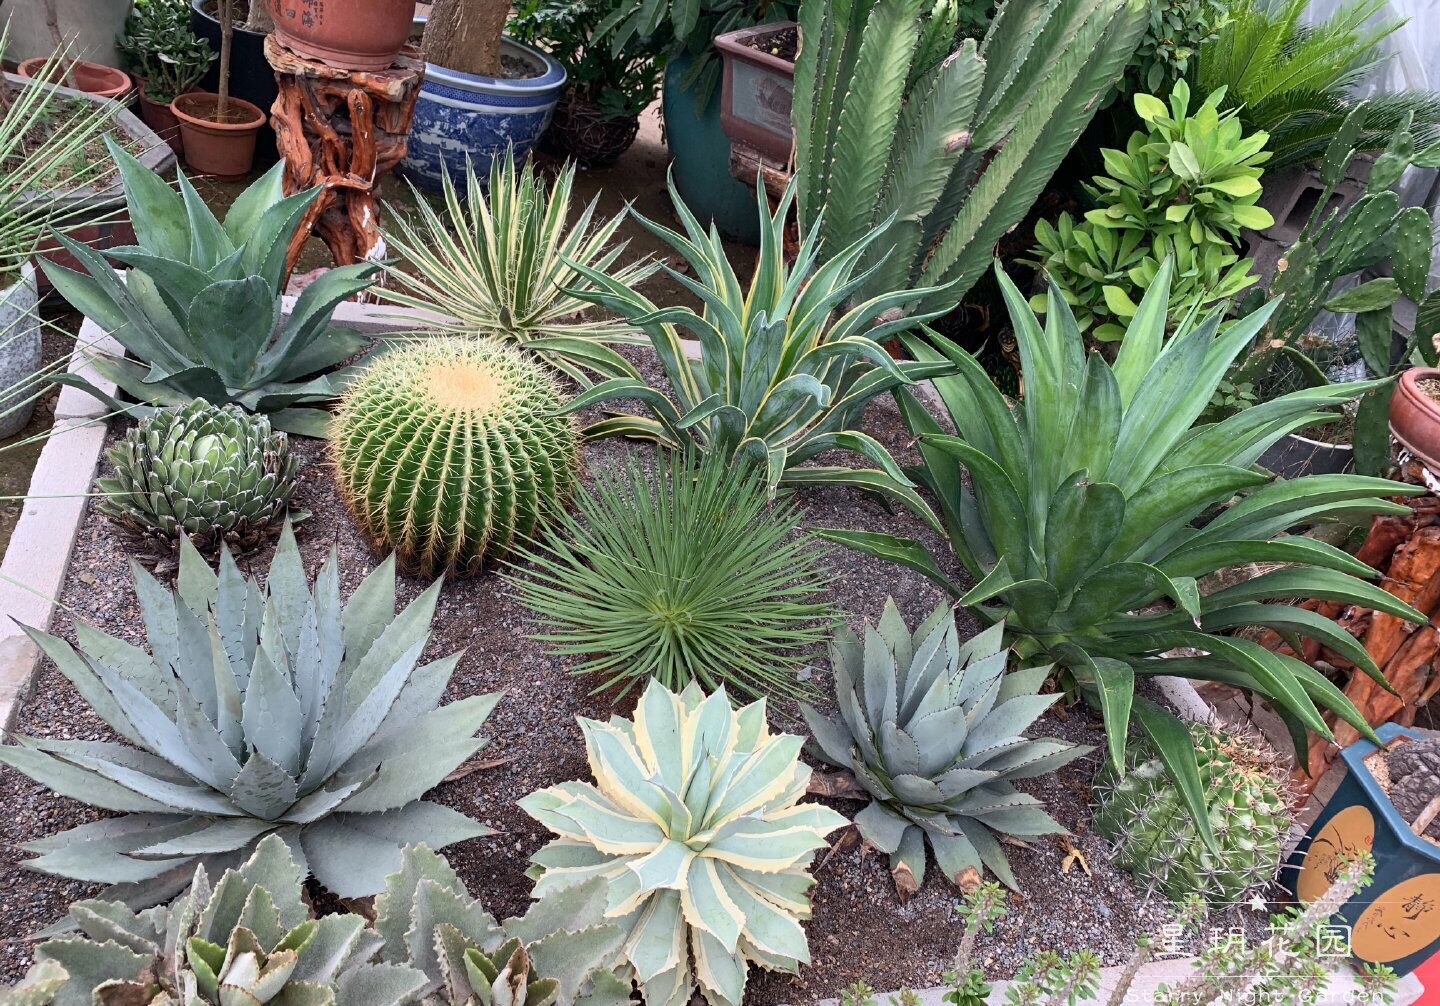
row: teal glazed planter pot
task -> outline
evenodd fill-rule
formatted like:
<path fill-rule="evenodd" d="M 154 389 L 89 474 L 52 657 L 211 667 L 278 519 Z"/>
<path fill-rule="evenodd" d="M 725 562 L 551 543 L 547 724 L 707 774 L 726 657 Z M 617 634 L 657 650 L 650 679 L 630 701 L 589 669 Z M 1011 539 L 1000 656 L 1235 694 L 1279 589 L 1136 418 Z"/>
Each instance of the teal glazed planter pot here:
<path fill-rule="evenodd" d="M 759 225 L 755 192 L 729 174 L 730 141 L 721 126 L 721 88 L 717 86 L 703 110 L 697 110 L 694 90 L 683 87 L 681 81 L 693 62 L 693 57 L 681 56 L 671 61 L 665 70 L 662 103 L 666 142 L 671 156 L 674 182 L 687 206 L 704 225 L 713 222 L 724 238 L 752 245 L 759 243 Z"/>
<path fill-rule="evenodd" d="M 1403 977 L 1440 951 L 1440 847 L 1415 834 L 1393 806 L 1364 760 L 1378 749 L 1363 739 L 1352 744 L 1341 753 L 1349 772 L 1294 852 L 1282 876 L 1286 887 L 1305 905 L 1321 895 L 1341 869 L 1340 858 L 1346 853 L 1368 848 L 1377 863 L 1374 881 L 1341 909 L 1336 919 L 1351 927 L 1350 944 L 1354 958 L 1362 962 L 1387 964 Z M 1421 735 L 1396 724 L 1384 724 L 1375 731 L 1388 746 L 1398 738 L 1417 738 Z"/>

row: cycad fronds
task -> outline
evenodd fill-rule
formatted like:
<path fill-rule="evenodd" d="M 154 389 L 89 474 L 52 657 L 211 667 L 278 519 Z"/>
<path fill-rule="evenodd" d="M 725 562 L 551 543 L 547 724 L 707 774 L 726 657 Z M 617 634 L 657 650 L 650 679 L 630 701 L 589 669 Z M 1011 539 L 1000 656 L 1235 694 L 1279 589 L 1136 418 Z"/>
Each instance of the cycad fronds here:
<path fill-rule="evenodd" d="M 574 167 L 568 163 L 548 189 L 529 163 L 518 170 L 512 150 L 492 161 L 487 187 L 467 161 L 464 199 L 446 172 L 443 182 L 443 208 L 436 210 L 417 193 L 417 219 L 397 216 L 385 239 L 403 261 L 387 266 L 387 287 L 379 293 L 391 303 L 436 312 L 454 319 L 434 326 L 461 336 L 496 338 L 542 353 L 549 363 L 587 386 L 587 371 L 607 378 L 636 375 L 633 367 L 608 344 L 644 342 L 625 321 L 579 318 L 589 305 L 576 293 L 591 287 L 577 264 L 630 287 L 642 282 L 657 270 L 660 264 L 643 260 L 617 267 L 627 244 L 611 244 L 625 211 L 596 224 L 594 200 L 570 223 Z"/>

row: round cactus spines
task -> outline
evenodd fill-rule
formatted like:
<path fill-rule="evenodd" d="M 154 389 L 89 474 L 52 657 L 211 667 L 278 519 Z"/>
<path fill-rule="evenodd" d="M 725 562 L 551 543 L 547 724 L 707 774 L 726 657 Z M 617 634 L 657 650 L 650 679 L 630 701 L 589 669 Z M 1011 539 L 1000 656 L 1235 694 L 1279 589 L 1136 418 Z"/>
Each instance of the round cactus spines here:
<path fill-rule="evenodd" d="M 235 552 L 246 552 L 280 531 L 294 488 L 295 462 L 285 433 L 273 430 L 266 416 L 249 414 L 235 406 L 217 406 L 198 400 L 180 408 L 160 410 L 131 428 L 107 454 L 115 469 L 114 476 L 99 480 L 99 509 L 126 530 L 161 543 L 168 552 L 183 534 L 202 552 L 213 556 L 223 541 Z"/>
<path fill-rule="evenodd" d="M 555 414 L 564 402 L 560 390 L 542 367 L 516 349 L 489 340 L 436 339 L 382 355 L 356 380 L 342 401 L 335 420 L 332 449 L 340 491 L 358 524 L 380 548 L 393 549 L 403 569 L 427 577 L 443 570 L 469 574 L 510 550 L 517 537 L 529 535 L 566 498 L 577 480 L 578 442 L 572 420 Z"/>
<path fill-rule="evenodd" d="M 1219 854 L 1209 851 L 1160 759 L 1151 752 L 1133 751 L 1123 780 L 1107 765 L 1094 785 L 1098 803 L 1094 819 L 1095 828 L 1115 844 L 1115 861 L 1144 885 L 1176 902 L 1194 892 L 1211 904 L 1233 903 L 1274 878 L 1291 820 L 1288 788 L 1270 756 L 1253 742 L 1208 726 L 1192 724 L 1190 729 L 1198 757 L 1201 778 Z"/>

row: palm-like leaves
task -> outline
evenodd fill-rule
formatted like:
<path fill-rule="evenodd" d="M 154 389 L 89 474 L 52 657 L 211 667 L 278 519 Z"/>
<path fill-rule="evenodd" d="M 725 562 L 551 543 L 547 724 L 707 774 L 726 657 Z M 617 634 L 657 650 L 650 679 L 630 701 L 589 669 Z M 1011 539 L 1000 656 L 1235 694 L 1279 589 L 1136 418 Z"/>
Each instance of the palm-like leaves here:
<path fill-rule="evenodd" d="M 237 198 L 221 224 L 181 172 L 176 190 L 107 137 L 107 144 L 120 172 L 138 244 L 100 252 L 62 236 L 60 240 L 86 271 L 78 272 L 46 262 L 45 272 L 60 294 L 123 345 L 130 358 L 95 355 L 93 365 L 142 405 L 121 402 L 73 374 L 58 379 L 82 388 L 117 410 L 144 417 L 156 406 L 183 405 L 198 397 L 216 405 L 237 404 L 250 411 L 270 414 L 277 429 L 324 437 L 329 415 L 320 409 L 297 407 L 330 399 L 344 386 L 345 373 L 321 375 L 368 345 L 369 340 L 355 332 L 330 326 L 332 310 L 342 301 L 368 287 L 376 265 L 364 263 L 334 268 L 304 289 L 286 319 L 281 302 L 289 243 L 302 216 L 320 192 L 319 188 L 283 197 L 281 165 L 277 165 Z M 122 280 L 105 260 L 106 256 L 130 268 Z"/>
<path fill-rule="evenodd" d="M 647 261 L 617 265 L 627 245 L 611 243 L 625 216 L 624 211 L 603 222 L 594 223 L 595 200 L 570 222 L 574 166 L 568 163 L 548 189 L 529 162 L 518 170 L 512 150 L 492 160 L 487 188 L 467 160 L 464 200 L 447 172 L 443 180 L 443 210 L 438 211 L 417 194 L 417 219 L 398 216 L 385 237 L 402 260 L 386 266 L 388 285 L 381 296 L 395 304 L 437 312 L 446 317 L 433 327 L 461 335 L 506 340 L 542 354 L 548 361 L 581 383 L 588 384 L 588 372 L 606 377 L 635 376 L 634 368 L 608 344 L 642 342 L 623 321 L 580 318 L 588 304 L 575 292 L 588 286 L 575 262 L 626 285 L 640 284 L 660 267 Z"/>
<path fill-rule="evenodd" d="M 794 196 L 793 183 L 772 215 L 762 185 L 759 197 L 761 245 L 750 289 L 743 290 L 713 226 L 708 234 L 670 184 L 671 195 L 685 235 L 639 216 L 640 222 L 683 254 L 697 278 L 667 268 L 667 272 L 704 302 L 702 314 L 683 307 L 661 309 L 639 293 L 589 267 L 576 266 L 595 286 L 580 296 L 623 314 L 648 335 L 671 386 L 673 398 L 633 377 L 604 382 L 571 401 L 567 412 L 615 399 L 640 399 L 651 415 L 613 415 L 586 428 L 586 436 L 622 435 L 651 439 L 670 447 L 691 446 L 699 452 L 756 463 L 765 472 L 768 488 L 821 483 L 847 484 L 891 494 L 924 515 L 930 513 L 887 450 L 857 427 L 866 405 L 879 394 L 950 371 L 946 362 L 895 362 L 876 341 L 935 317 L 935 313 L 905 317 L 892 309 L 927 290 L 893 290 L 842 313 L 842 306 L 867 278 L 855 269 L 876 234 L 867 235 L 822 266 L 817 266 L 818 225 L 806 234 L 793 265 L 786 265 L 783 244 L 785 221 Z M 800 467 L 830 450 L 850 451 L 874 463 L 874 468 Z M 675 326 L 686 328 L 699 342 L 699 357 L 691 358 Z"/>
<path fill-rule="evenodd" d="M 342 896 L 374 895 L 400 861 L 401 846 L 420 839 L 439 848 L 490 830 L 452 809 L 420 798 L 486 742 L 477 733 L 500 696 L 478 695 L 436 708 L 460 655 L 420 664 L 440 586 L 439 581 L 397 615 L 393 558 L 382 563 L 341 607 L 338 560 L 333 549 L 310 590 L 293 534 L 286 526 L 263 590 L 222 551 L 218 576 L 184 540 L 175 595 L 132 564 L 150 653 L 80 624 L 80 653 L 60 639 L 32 629 L 30 635 L 124 743 L 30 738 L 0 748 L 0 759 L 63 794 L 121 815 L 28 844 L 33 869 L 82 880 L 124 885 L 126 900 L 153 904 L 187 883 L 198 861 L 215 870 L 238 863 L 265 834 L 279 834 L 320 882 Z"/>
<path fill-rule="evenodd" d="M 1403 19 L 1375 18 L 1385 6 L 1384 0 L 1359 0 L 1342 7 L 1320 24 L 1306 25 L 1300 21 L 1311 0 L 1286 0 L 1278 6 L 1265 0 L 1229 0 L 1227 22 L 1202 44 L 1196 63 L 1196 89 L 1204 96 L 1226 88 L 1226 106 L 1236 108 L 1247 129 L 1269 132 L 1270 170 L 1274 171 L 1318 160 L 1354 105 L 1353 89 L 1384 57 L 1377 44 L 1404 24 Z M 1423 91 L 1373 97 L 1364 131 L 1356 138 L 1359 150 L 1381 150 L 1407 113 L 1416 124 L 1417 139 L 1423 144 L 1440 139 L 1440 95 Z"/>
<path fill-rule="evenodd" d="M 1421 623 L 1425 616 L 1363 579 L 1376 573 L 1338 548 L 1285 531 L 1342 514 L 1407 512 L 1381 497 L 1424 491 L 1385 480 L 1337 474 L 1273 482 L 1251 468 L 1261 453 L 1284 433 L 1316 421 L 1320 408 L 1361 394 L 1375 382 L 1307 389 L 1260 404 L 1217 424 L 1192 428 L 1230 364 L 1262 328 L 1274 305 L 1238 321 L 1220 335 L 1218 313 L 1164 341 L 1170 266 L 1166 262 L 1133 319 L 1113 365 L 1095 352 L 1087 360 L 1076 322 L 1054 288 L 1043 329 L 1007 276 L 999 275 L 1021 354 L 1025 398 L 1014 410 L 971 356 L 941 340 L 939 352 L 916 339 L 907 342 L 919 357 L 944 354 L 960 368 L 960 376 L 937 381 L 958 433 L 950 437 L 918 406 L 907 409 L 925 460 L 924 478 L 941 499 L 951 544 L 978 585 L 967 591 L 947 579 L 920 543 L 882 534 L 830 531 L 825 536 L 907 564 L 946 585 L 990 620 L 1004 618 L 1022 653 L 1044 654 L 1067 667 L 1104 713 L 1111 756 L 1119 766 L 1132 712 L 1154 738 L 1198 819 L 1204 815 L 1193 751 L 1181 723 L 1133 691 L 1135 674 L 1179 674 L 1228 682 L 1270 701 L 1303 747 L 1306 729 L 1330 738 L 1317 706 L 1325 707 L 1369 737 L 1372 732 L 1359 712 L 1323 675 L 1298 660 L 1273 653 L 1251 640 L 1219 635 L 1247 625 L 1319 639 L 1380 681 L 1384 679 L 1362 646 L 1328 620 L 1279 601 L 1300 597 L 1351 601 Z M 1197 580 L 1220 569 L 1252 562 L 1285 564 L 1252 579 L 1203 595 Z M 1178 646 L 1204 653 L 1186 659 L 1156 659 Z M 1200 528 L 1191 523 L 1205 511 L 1228 505 Z"/>

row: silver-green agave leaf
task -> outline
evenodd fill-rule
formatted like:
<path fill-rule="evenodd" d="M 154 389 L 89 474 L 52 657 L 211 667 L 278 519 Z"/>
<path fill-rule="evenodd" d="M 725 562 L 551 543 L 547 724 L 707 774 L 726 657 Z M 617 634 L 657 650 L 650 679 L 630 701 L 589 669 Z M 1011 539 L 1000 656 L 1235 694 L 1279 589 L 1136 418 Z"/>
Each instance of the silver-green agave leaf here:
<path fill-rule="evenodd" d="M 414 1000 L 431 1006 L 622 1006 L 630 1001 L 632 984 L 614 973 L 625 934 L 620 926 L 603 918 L 607 903 L 604 880 L 597 878 L 553 892 L 534 904 L 526 916 L 498 922 L 467 891 L 445 859 L 423 846 L 406 848 L 402 869 L 388 878 L 385 892 L 376 899 L 375 930 L 380 939 L 379 960 L 424 975 Z"/>
<path fill-rule="evenodd" d="M 308 1006 L 401 1006 L 421 988 L 425 975 L 412 968 L 372 961 L 381 942 L 357 914 L 337 914 L 315 919 L 301 896 L 305 872 L 281 837 L 271 835 L 262 840 L 244 863 L 225 872 L 213 888 L 204 865 L 196 867 L 188 890 L 172 902 L 137 913 L 119 901 L 83 900 L 71 905 L 65 934 L 38 944 L 32 969 L 20 986 L 0 994 L 5 1006 L 123 1006 L 142 1002 L 151 1006 Z"/>
<path fill-rule="evenodd" d="M 499 695 L 478 695 L 436 708 L 460 655 L 420 663 L 440 586 L 438 581 L 396 615 L 393 560 L 387 559 L 341 605 L 337 556 L 332 548 L 311 590 L 289 525 L 285 526 L 264 588 L 243 576 L 225 548 L 216 575 L 187 541 L 182 541 L 176 592 L 168 591 L 138 566 L 132 566 L 150 652 L 78 624 L 78 647 L 37 630 L 26 630 L 123 742 L 25 738 L 0 750 L 0 759 L 60 793 L 119 815 L 28 844 L 32 869 L 81 880 L 120 885 L 131 904 L 153 904 L 180 890 L 200 861 L 214 872 L 239 862 L 263 835 L 279 834 L 320 882 L 342 897 L 376 894 L 400 863 L 402 846 L 420 840 L 439 848 L 490 830 L 454 810 L 420 797 L 486 743 L 478 733 Z"/>
<path fill-rule="evenodd" d="M 722 687 L 708 697 L 693 683 L 678 695 L 653 681 L 642 695 L 633 721 L 614 716 L 608 723 L 579 719 L 595 783 L 567 782 L 528 795 L 519 805 L 559 837 L 532 857 L 536 898 L 600 877 L 606 893 L 605 917 L 626 932 L 622 952 L 649 1006 L 684 1006 L 697 986 L 710 1006 L 738 1006 L 743 996 L 749 963 L 793 973 L 810 958 L 801 921 L 810 915 L 808 863 L 830 833 L 848 822 L 824 806 L 800 803 L 812 771 L 798 760 L 803 737 L 769 733 L 763 699 L 736 711 Z"/>
<path fill-rule="evenodd" d="M 995 833 L 1026 836 L 1065 832 L 1034 797 L 1018 791 L 1012 781 L 1049 773 L 1093 750 L 1049 738 L 1029 739 L 1024 733 L 1060 696 L 1037 694 L 1052 669 L 1046 665 L 1005 673 L 1010 651 L 1002 647 L 1004 623 L 999 623 L 962 644 L 949 606 L 941 603 L 913 634 L 890 599 L 876 628 L 866 624 L 863 643 L 849 628 L 841 628 L 829 648 L 839 715 L 827 718 L 806 705 L 803 711 L 821 759 L 850 771 L 873 800 L 854 820 L 863 838 L 889 855 L 895 881 L 902 894 L 914 892 L 924 880 L 927 842 L 942 872 L 953 881 L 968 868 L 989 869 L 1009 887 L 1019 889 Z"/>
<path fill-rule="evenodd" d="M 99 510 L 131 533 L 157 541 L 169 552 L 187 535 L 201 552 L 212 556 L 222 542 L 237 552 L 247 552 L 280 532 L 295 485 L 295 460 L 285 433 L 273 430 L 267 417 L 248 414 L 236 406 L 214 406 L 198 399 L 180 408 L 160 410 L 131 428 L 108 453 L 115 475 L 99 480 Z"/>

